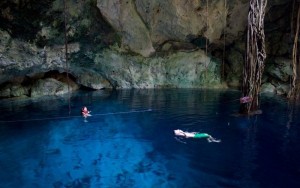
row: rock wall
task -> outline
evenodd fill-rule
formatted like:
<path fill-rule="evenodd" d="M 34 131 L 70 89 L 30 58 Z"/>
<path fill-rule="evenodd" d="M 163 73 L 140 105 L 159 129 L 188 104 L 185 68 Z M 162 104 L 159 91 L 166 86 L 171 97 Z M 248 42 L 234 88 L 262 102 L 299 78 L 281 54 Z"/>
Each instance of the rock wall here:
<path fill-rule="evenodd" d="M 220 63 L 206 56 L 204 51 L 200 50 L 192 52 L 181 52 L 175 53 L 161 57 L 155 57 L 149 58 L 133 56 L 124 56 L 115 51 L 108 50 L 105 51 L 95 59 L 95 64 L 94 69 L 102 73 L 105 78 L 110 81 L 111 85 L 115 88 L 166 88 L 164 87 L 180 88 L 222 87 L 220 75 Z"/>
<path fill-rule="evenodd" d="M 138 1 L 128 0 L 124 1 L 120 0 L 97 0 L 97 6 L 105 19 L 118 31 L 122 33 L 123 45 L 127 46 L 133 51 L 145 56 L 149 56 L 154 50 L 152 46 L 157 47 L 163 44 L 167 41 L 175 41 L 190 42 L 200 37 L 204 37 L 212 44 L 217 44 L 221 42 L 224 29 L 229 37 L 227 39 L 229 43 L 245 30 L 247 19 L 247 12 L 249 5 L 248 1 L 232 0 L 226 6 L 222 0 L 210 0 L 206 5 L 206 1 L 194 0 L 190 1 L 174 0 L 157 1 L 143 0 Z"/>
<path fill-rule="evenodd" d="M 193 0 L 189 1 L 175 0 L 158 1 L 154 0 L 87 0 L 67 1 L 67 18 L 68 64 L 66 63 L 64 47 L 64 11 L 62 1 L 58 0 L 48 0 L 41 2 L 34 0 L 24 1 L 12 1 L 4 0 L 0 5 L 0 97 L 32 96 L 67 93 L 65 86 L 70 85 L 72 91 L 81 87 L 93 89 L 116 88 L 148 88 L 173 87 L 177 88 L 230 87 L 239 88 L 241 83 L 242 69 L 245 52 L 247 17 L 250 2 L 246 0 L 235 0 L 229 1 L 219 0 Z M 291 20 L 292 0 L 269 0 L 265 21 L 267 60 L 263 82 L 265 90 L 284 94 L 289 90 L 288 83 L 292 72 L 289 68 L 293 38 L 291 30 Z M 38 92 L 33 91 L 42 90 L 44 84 L 44 91 Z M 66 78 L 68 72 L 70 80 Z"/>

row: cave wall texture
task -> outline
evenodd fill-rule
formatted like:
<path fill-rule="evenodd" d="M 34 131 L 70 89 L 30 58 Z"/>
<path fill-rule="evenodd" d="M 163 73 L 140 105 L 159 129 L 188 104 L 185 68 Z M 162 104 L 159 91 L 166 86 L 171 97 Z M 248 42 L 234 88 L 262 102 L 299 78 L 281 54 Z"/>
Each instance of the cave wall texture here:
<path fill-rule="evenodd" d="M 68 81 L 72 91 L 82 88 L 98 89 L 111 88 L 222 88 L 232 87 L 236 88 L 240 87 L 245 51 L 249 0 L 193 0 L 187 1 L 173 0 L 66 0 L 66 10 L 62 0 L 1 0 L 0 5 L 0 98 L 26 96 L 52 95 L 66 93 Z M 300 4 L 298 0 L 269 0 L 265 20 L 265 27 L 267 56 L 262 89 L 267 92 L 274 92 L 285 95 L 289 88 L 289 80 L 292 73 L 290 66 L 293 43 L 293 5 Z M 66 62 L 64 45 L 65 39 L 64 14 L 66 18 L 68 52 L 68 61 Z M 70 75 L 70 79 L 66 79 L 66 71 Z"/>

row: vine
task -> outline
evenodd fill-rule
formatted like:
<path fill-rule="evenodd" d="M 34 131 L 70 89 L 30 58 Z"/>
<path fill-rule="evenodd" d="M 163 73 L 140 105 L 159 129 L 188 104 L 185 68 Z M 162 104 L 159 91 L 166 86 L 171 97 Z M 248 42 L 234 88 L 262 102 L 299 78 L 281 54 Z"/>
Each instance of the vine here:
<path fill-rule="evenodd" d="M 300 71 L 298 67 L 299 67 L 300 59 L 298 46 L 299 40 L 299 33 L 300 25 L 299 27 L 300 17 L 300 5 L 298 5 L 298 11 L 296 20 L 296 24 L 294 40 L 293 46 L 292 57 L 292 68 L 293 72 L 292 79 L 291 88 L 288 94 L 288 98 L 292 100 L 297 100 L 299 99 L 300 83 L 298 76 Z M 293 27 L 291 27 L 291 31 L 293 34 Z M 293 10 L 295 5 L 296 4 L 293 4 Z M 292 23 L 294 19 L 292 16 Z"/>
<path fill-rule="evenodd" d="M 224 79 L 225 70 L 223 69 L 225 69 L 224 65 L 225 67 L 225 63 L 226 47 L 226 33 L 227 17 L 227 2 L 228 1 L 224 0 L 224 24 L 223 28 L 224 26 L 223 31 L 223 52 L 222 67 L 222 78 Z"/>
<path fill-rule="evenodd" d="M 208 34 L 209 23 L 208 18 L 209 15 L 208 12 L 208 0 L 206 0 L 206 30 Z M 206 36 L 206 48 L 205 53 L 207 57 L 208 55 L 208 36 Z M 205 76 L 207 79 L 207 71 L 209 62 L 208 62 L 205 67 Z"/>
<path fill-rule="evenodd" d="M 258 110 L 259 106 L 259 96 L 261 84 L 262 75 L 264 68 L 264 62 L 266 58 L 265 45 L 264 22 L 265 11 L 267 3 L 267 0 L 250 0 L 250 7 L 248 15 L 248 20 L 247 43 L 247 49 L 245 63 L 243 69 L 243 79 L 242 92 L 243 96 L 247 96 L 247 97 L 251 98 L 251 101 L 241 104 L 240 113 L 245 114 L 249 114 Z"/>
<path fill-rule="evenodd" d="M 69 72 L 68 57 L 68 44 L 67 39 L 68 41 L 67 34 L 67 9 L 66 0 L 63 1 L 64 7 L 64 37 L 65 51 L 65 55 L 66 71 L 67 76 L 68 92 L 68 97 L 69 111 L 69 115 L 71 112 L 70 95 L 69 76 Z"/>

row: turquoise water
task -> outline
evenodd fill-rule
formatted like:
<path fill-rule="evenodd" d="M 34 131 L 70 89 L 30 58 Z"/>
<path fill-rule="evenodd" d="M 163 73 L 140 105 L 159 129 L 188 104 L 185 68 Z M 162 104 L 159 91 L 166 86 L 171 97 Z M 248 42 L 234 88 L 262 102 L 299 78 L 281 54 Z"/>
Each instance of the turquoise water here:
<path fill-rule="evenodd" d="M 84 92 L 73 94 L 69 102 L 68 97 L 45 97 L 40 99 L 0 100 L 0 169 L 0 187 L 23 187 L 27 188 L 38 187 L 104 187 L 170 188 L 185 187 L 189 188 L 210 187 L 300 187 L 300 130 L 299 107 L 290 107 L 285 100 L 277 96 L 262 95 L 261 106 L 264 114 L 252 117 L 238 117 L 233 115 L 239 108 L 238 100 L 240 93 L 236 91 L 196 90 L 188 89 L 172 90 L 132 90 Z M 173 130 L 178 128 L 187 131 L 194 131 L 205 132 L 222 141 L 221 143 L 210 143 L 203 139 L 187 139 L 179 140 L 174 138 Z M 91 111 L 92 116 L 85 119 L 80 116 L 80 110 L 83 105 L 87 106 Z"/>

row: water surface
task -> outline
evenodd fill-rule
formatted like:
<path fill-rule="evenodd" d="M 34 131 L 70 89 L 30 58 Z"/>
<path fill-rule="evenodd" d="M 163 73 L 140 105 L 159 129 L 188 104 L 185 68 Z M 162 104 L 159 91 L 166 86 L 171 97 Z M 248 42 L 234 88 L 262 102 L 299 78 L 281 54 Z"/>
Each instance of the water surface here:
<path fill-rule="evenodd" d="M 299 108 L 290 106 L 285 100 L 277 96 L 262 95 L 261 106 L 264 114 L 251 117 L 238 117 L 231 115 L 237 112 L 239 107 L 238 100 L 240 93 L 236 91 L 202 90 L 185 89 L 171 90 L 129 90 L 84 92 L 73 94 L 69 102 L 68 97 L 46 97 L 35 99 L 1 100 L 0 105 L 1 116 L 0 121 L 0 187 L 105 187 L 135 187 L 139 188 L 156 187 L 186 187 L 190 188 L 213 187 L 300 187 L 300 131 Z M 178 128 L 187 131 L 205 132 L 223 141 L 219 143 L 210 143 L 203 139 L 190 139 L 178 140 L 174 138 L 173 130 Z M 85 119 L 80 116 L 80 110 L 83 105 L 87 106 L 92 112 L 92 117 Z"/>

